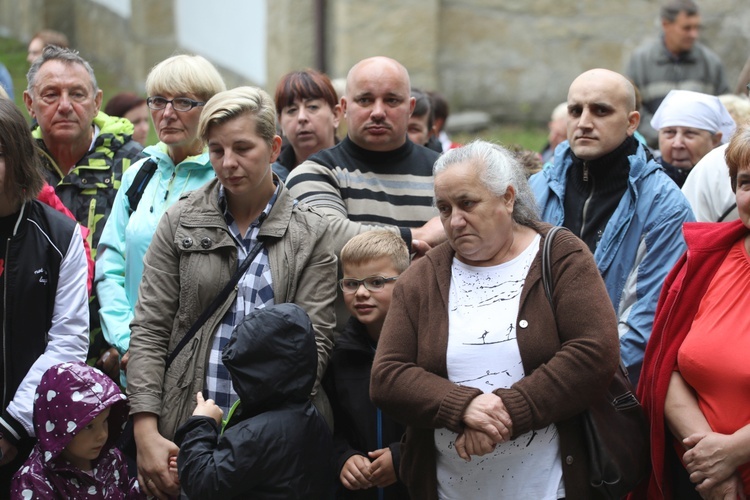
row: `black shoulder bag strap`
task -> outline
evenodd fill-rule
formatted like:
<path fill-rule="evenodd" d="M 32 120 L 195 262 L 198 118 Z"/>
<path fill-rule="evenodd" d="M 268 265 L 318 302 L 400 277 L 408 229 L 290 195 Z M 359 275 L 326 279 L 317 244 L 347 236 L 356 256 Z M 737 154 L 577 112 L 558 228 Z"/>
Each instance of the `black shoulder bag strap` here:
<path fill-rule="evenodd" d="M 152 158 L 148 158 L 141 166 L 134 178 L 133 182 L 125 193 L 128 200 L 131 214 L 136 210 L 146 186 L 154 174 L 157 168 L 157 163 Z"/>
<path fill-rule="evenodd" d="M 245 273 L 252 262 L 262 249 L 263 242 L 259 241 L 255 245 L 250 251 L 224 288 L 219 293 L 210 304 L 202 313 L 171 353 L 167 356 L 165 367 L 165 373 L 176 357 L 208 319 L 227 298 L 240 279 Z"/>

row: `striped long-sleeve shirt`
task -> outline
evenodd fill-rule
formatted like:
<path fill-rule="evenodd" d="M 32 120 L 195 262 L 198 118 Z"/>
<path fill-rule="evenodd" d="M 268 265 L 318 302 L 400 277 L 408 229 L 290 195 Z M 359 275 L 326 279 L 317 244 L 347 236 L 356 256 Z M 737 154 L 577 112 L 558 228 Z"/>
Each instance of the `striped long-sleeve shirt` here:
<path fill-rule="evenodd" d="M 317 153 L 293 170 L 286 183 L 293 197 L 315 208 L 329 217 L 334 238 L 334 249 L 337 256 L 345 243 L 352 237 L 378 226 L 398 230 L 408 245 L 412 245 L 410 228 L 419 227 L 438 214 L 433 205 L 433 183 L 432 168 L 439 155 L 435 152 L 407 141 L 404 145 L 393 151 L 379 152 L 366 150 L 356 145 L 348 137 L 335 146 Z"/>

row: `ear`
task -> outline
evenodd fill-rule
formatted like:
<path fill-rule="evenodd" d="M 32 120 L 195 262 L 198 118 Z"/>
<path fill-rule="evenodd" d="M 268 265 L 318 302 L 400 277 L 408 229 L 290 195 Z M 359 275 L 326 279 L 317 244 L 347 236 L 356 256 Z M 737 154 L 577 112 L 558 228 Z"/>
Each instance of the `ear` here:
<path fill-rule="evenodd" d="M 627 130 L 629 136 L 633 135 L 637 129 L 640 122 L 640 113 L 637 111 L 633 111 L 628 114 L 628 122 L 629 124 Z"/>
<path fill-rule="evenodd" d="M 33 100 L 31 96 L 27 90 L 26 89 L 23 93 L 23 100 L 28 113 L 31 118 L 36 118 L 35 114 L 32 107 Z"/>
<path fill-rule="evenodd" d="M 340 100 L 340 106 L 341 112 L 344 118 L 346 118 L 347 106 L 347 100 L 345 96 L 342 96 Z"/>
<path fill-rule="evenodd" d="M 103 97 L 103 93 L 101 89 L 98 89 L 95 98 L 95 103 L 97 115 L 100 110 L 102 102 Z"/>
<path fill-rule="evenodd" d="M 723 133 L 720 131 L 715 132 L 717 133 L 712 134 L 712 144 L 714 148 L 718 146 L 721 142 L 722 136 L 723 138 Z"/>
<path fill-rule="evenodd" d="M 342 115 L 342 107 L 340 104 L 335 106 L 332 110 L 333 114 L 333 120 L 334 128 L 338 128 Z"/>
<path fill-rule="evenodd" d="M 416 98 L 412 97 L 410 97 L 409 102 L 409 116 L 411 116 L 415 107 L 416 102 Z"/>
<path fill-rule="evenodd" d="M 282 144 L 282 139 L 279 135 L 275 135 L 272 141 L 271 148 L 271 153 L 270 164 L 276 161 L 280 153 Z"/>
<path fill-rule="evenodd" d="M 506 192 L 503 196 L 504 203 L 505 203 L 507 208 L 512 212 L 515 202 L 515 189 L 509 185 L 506 190 Z"/>

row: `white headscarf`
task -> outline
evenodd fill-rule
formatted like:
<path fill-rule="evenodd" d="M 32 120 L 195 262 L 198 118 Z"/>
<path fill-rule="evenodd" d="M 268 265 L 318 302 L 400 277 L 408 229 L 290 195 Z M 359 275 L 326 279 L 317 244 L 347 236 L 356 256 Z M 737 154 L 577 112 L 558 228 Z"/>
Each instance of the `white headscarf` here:
<path fill-rule="evenodd" d="M 734 121 L 718 97 L 696 92 L 684 90 L 671 90 L 664 99 L 655 113 L 650 123 L 655 130 L 675 126 L 690 127 L 708 131 L 712 133 L 722 132 L 721 143 L 728 143 L 735 130 L 736 126 Z"/>

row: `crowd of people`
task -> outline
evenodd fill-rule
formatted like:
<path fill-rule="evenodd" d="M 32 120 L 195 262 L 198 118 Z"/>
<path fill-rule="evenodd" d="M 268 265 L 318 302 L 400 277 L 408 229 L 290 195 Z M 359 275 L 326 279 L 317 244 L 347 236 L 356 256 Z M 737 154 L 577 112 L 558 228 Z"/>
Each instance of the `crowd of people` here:
<path fill-rule="evenodd" d="M 340 93 L 326 74 L 308 68 L 282 76 L 273 97 L 257 87 L 227 88 L 218 70 L 202 56 L 176 54 L 153 66 L 145 82 L 146 96 L 125 92 L 105 101 L 91 66 L 56 32 L 42 31 L 30 43 L 28 81 L 23 97 L 31 125 L 10 98 L 0 95 L 0 272 L 3 400 L 0 421 L 0 498 L 312 498 L 316 499 L 599 498 L 602 493 L 589 477 L 592 463 L 583 416 L 606 392 L 617 370 L 625 369 L 649 422 L 650 469 L 630 497 L 732 499 L 750 496 L 750 417 L 743 309 L 750 276 L 750 103 L 745 96 L 717 96 L 729 90 L 719 58 L 697 41 L 701 15 L 692 0 L 677 0 L 662 7 L 662 38 L 635 51 L 625 74 L 599 68 L 585 71 L 570 82 L 566 100 L 551 113 L 549 143 L 540 155 L 477 140 L 459 146 L 445 136 L 446 100 L 438 93 L 412 87 L 407 67 L 390 57 L 367 57 L 352 66 Z M 151 123 L 159 143 L 147 145 Z"/>

